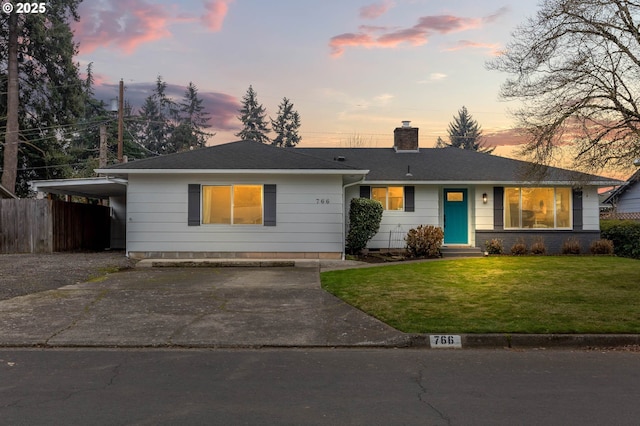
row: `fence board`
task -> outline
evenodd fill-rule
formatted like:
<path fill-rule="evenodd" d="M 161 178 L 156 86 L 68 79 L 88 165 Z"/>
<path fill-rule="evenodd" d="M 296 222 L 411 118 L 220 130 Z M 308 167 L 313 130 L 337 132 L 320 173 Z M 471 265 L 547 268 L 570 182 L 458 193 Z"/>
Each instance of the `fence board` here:
<path fill-rule="evenodd" d="M 0 253 L 49 253 L 53 251 L 97 250 L 108 248 L 110 244 L 110 209 L 103 206 L 47 200 L 23 199 L 1 199 L 0 204 Z"/>
<path fill-rule="evenodd" d="M 601 212 L 600 217 L 602 219 L 607 219 L 630 220 L 640 220 L 640 212 L 630 212 L 626 213 L 612 212 Z"/>

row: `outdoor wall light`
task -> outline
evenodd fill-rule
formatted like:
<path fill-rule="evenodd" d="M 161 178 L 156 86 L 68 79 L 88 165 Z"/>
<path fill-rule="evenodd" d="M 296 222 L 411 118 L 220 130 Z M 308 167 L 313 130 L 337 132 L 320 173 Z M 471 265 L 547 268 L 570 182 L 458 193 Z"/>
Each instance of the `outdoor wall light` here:
<path fill-rule="evenodd" d="M 483 193 L 482 196 L 482 200 L 485 205 L 488 201 L 488 197 L 487 193 Z"/>

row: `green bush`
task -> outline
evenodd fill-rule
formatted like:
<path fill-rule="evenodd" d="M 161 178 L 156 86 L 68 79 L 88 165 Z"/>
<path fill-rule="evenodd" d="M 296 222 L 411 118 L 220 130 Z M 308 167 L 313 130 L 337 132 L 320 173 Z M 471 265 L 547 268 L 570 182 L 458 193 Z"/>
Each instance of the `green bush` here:
<path fill-rule="evenodd" d="M 601 240 L 596 240 L 592 242 L 590 246 L 590 250 L 591 254 L 598 255 L 614 255 L 614 245 L 611 240 L 603 239 L 599 239 Z"/>
<path fill-rule="evenodd" d="M 346 250 L 348 254 L 358 254 L 364 249 L 371 238 L 378 232 L 380 224 L 382 218 L 383 208 L 380 202 L 366 198 L 355 198 L 350 201 L 349 220 L 349 229 L 346 241 Z"/>
<path fill-rule="evenodd" d="M 441 253 L 440 249 L 442 245 L 444 234 L 442 228 L 429 225 L 420 225 L 417 229 L 411 228 L 405 237 L 406 246 L 406 250 L 409 257 L 439 257 Z"/>
<path fill-rule="evenodd" d="M 601 237 L 612 241 L 614 248 L 614 254 L 621 257 L 640 258 L 640 222 L 628 220 L 603 220 L 601 223 Z"/>
<path fill-rule="evenodd" d="M 485 248 L 487 253 L 497 255 L 502 254 L 504 253 L 503 240 L 499 239 L 491 239 L 493 240 L 485 241 Z"/>

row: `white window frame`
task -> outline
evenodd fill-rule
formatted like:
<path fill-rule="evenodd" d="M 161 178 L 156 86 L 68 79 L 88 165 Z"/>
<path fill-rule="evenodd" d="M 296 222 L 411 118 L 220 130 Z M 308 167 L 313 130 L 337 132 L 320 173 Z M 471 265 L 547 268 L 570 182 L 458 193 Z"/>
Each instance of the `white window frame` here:
<path fill-rule="evenodd" d="M 569 230 L 573 229 L 573 202 L 572 189 L 565 187 L 523 186 L 504 187 L 503 204 L 503 221 L 505 230 Z M 522 190 L 527 188 L 530 189 L 553 189 L 553 204 L 552 202 L 553 211 L 554 227 L 536 227 L 535 224 L 531 227 L 523 227 L 523 215 L 522 202 L 523 192 Z M 558 194 L 558 189 L 569 189 L 569 225 L 565 227 L 559 227 L 558 224 L 557 200 Z M 507 210 L 509 206 L 507 195 L 507 189 L 519 189 L 519 203 L 518 207 L 519 211 L 519 227 L 513 227 L 509 226 L 510 221 L 507 221 Z"/>
<path fill-rule="evenodd" d="M 217 184 L 213 185 L 203 184 L 201 187 L 201 224 L 205 226 L 263 226 L 265 218 L 264 205 L 264 185 L 260 184 L 252 184 L 244 183 L 242 184 Z M 234 195 L 235 187 L 260 187 L 261 221 L 259 224 L 242 223 L 235 223 L 234 210 Z M 204 221 L 204 212 L 205 206 L 204 193 L 206 187 L 231 187 L 230 196 L 230 223 L 212 223 Z"/>

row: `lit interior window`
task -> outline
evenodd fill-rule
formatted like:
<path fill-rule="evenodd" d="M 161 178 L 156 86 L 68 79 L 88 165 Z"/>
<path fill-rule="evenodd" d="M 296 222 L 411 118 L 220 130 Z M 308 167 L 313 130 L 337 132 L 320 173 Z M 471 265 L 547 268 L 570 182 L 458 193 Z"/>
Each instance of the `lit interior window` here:
<path fill-rule="evenodd" d="M 372 187 L 371 192 L 372 199 L 380 202 L 385 210 L 404 210 L 404 188 L 400 186 L 401 187 Z"/>
<path fill-rule="evenodd" d="M 262 224 L 262 187 L 257 185 L 250 186 L 235 186 L 233 193 L 233 224 Z"/>
<path fill-rule="evenodd" d="M 505 228 L 572 228 L 571 201 L 571 188 L 530 187 L 526 188 L 505 188 Z"/>
<path fill-rule="evenodd" d="M 262 185 L 236 185 L 234 186 L 203 186 L 202 195 L 202 220 L 203 224 L 263 224 L 263 218 Z"/>

